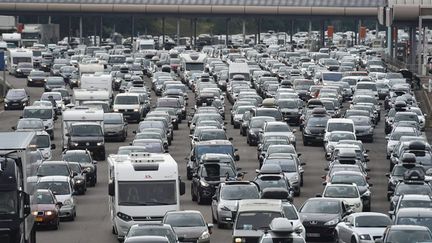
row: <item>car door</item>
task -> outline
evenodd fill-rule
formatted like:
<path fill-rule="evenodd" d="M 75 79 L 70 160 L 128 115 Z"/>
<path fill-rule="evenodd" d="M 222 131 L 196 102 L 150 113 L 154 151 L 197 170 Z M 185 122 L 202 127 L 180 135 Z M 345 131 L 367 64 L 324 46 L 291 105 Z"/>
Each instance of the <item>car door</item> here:
<path fill-rule="evenodd" d="M 352 233 L 353 222 L 354 220 L 352 216 L 346 216 L 342 221 L 340 230 L 339 234 L 339 238 L 340 238 L 342 242 L 350 242 Z"/>
<path fill-rule="evenodd" d="M 212 214 L 214 217 L 214 218 L 218 220 L 218 218 L 217 209 L 220 197 L 220 186 L 218 186 L 212 199 L 211 206 Z"/>

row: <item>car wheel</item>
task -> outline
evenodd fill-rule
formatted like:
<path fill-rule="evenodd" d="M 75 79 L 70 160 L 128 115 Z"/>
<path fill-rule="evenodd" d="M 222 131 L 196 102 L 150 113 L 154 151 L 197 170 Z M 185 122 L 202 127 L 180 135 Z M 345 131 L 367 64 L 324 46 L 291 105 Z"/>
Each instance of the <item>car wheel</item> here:
<path fill-rule="evenodd" d="M 350 242 L 353 243 L 357 243 L 357 241 L 353 235 Z"/>
<path fill-rule="evenodd" d="M 192 201 L 197 201 L 197 196 L 194 192 L 192 185 L 191 186 L 191 195 Z"/>
<path fill-rule="evenodd" d="M 197 197 L 196 195 L 197 199 L 197 203 L 200 205 L 204 204 L 203 199 L 202 200 L 201 196 L 199 192 L 197 192 Z"/>
<path fill-rule="evenodd" d="M 302 188 L 304 184 L 303 175 L 301 175 L 300 180 L 300 185 Z"/>
<path fill-rule="evenodd" d="M 112 226 L 112 234 L 116 235 L 117 234 L 116 230 L 114 226 Z"/>
<path fill-rule="evenodd" d="M 60 221 L 61 220 L 57 219 L 56 223 L 53 228 L 54 230 L 58 230 L 59 228 Z"/>
<path fill-rule="evenodd" d="M 214 216 L 213 209 L 212 212 L 212 223 L 215 224 L 218 222 L 216 218 Z"/>
<path fill-rule="evenodd" d="M 307 140 L 303 139 L 303 145 L 306 146 L 309 144 Z"/>

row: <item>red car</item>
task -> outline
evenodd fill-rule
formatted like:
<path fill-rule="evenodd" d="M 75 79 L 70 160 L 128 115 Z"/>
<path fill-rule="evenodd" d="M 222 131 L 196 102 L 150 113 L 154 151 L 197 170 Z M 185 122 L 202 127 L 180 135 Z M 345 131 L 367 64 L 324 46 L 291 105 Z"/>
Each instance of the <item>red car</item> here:
<path fill-rule="evenodd" d="M 62 203 L 57 201 L 54 195 L 51 190 L 45 189 L 38 189 L 34 195 L 34 199 L 35 203 L 32 207 L 32 213 L 35 217 L 35 222 L 37 226 L 43 226 L 55 229 L 56 230 L 58 229 L 60 221 L 59 214 L 60 208 L 62 205 Z"/>

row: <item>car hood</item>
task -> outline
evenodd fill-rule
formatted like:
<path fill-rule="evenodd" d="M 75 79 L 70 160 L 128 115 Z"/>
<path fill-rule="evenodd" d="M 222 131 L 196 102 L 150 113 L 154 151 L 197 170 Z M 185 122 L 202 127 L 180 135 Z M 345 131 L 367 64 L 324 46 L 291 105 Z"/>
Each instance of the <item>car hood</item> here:
<path fill-rule="evenodd" d="M 239 200 L 221 200 L 219 204 L 220 206 L 224 206 L 231 210 L 232 211 L 237 211 L 238 209 Z"/>
<path fill-rule="evenodd" d="M 255 237 L 260 238 L 263 233 L 263 231 L 261 230 L 247 230 L 235 229 L 235 237 Z"/>
<path fill-rule="evenodd" d="M 99 142 L 103 141 L 103 136 L 72 136 L 70 137 L 72 142 L 80 142 L 84 141 L 93 142 Z"/>
<path fill-rule="evenodd" d="M 198 227 L 173 227 L 174 232 L 176 233 L 178 237 L 191 238 L 196 238 L 200 237 L 203 232 L 207 230 L 207 228 L 202 226 Z"/>
<path fill-rule="evenodd" d="M 340 216 L 337 214 L 332 214 L 314 213 L 300 213 L 300 217 L 303 224 L 307 223 L 311 221 L 315 221 L 324 223 L 336 218 Z"/>
<path fill-rule="evenodd" d="M 35 211 L 42 211 L 51 210 L 55 210 L 56 208 L 54 204 L 36 204 L 32 206 L 32 209 Z"/>
<path fill-rule="evenodd" d="M 376 227 L 378 228 L 372 227 L 357 227 L 353 230 L 359 235 L 364 234 L 368 234 L 372 236 L 373 237 L 382 236 L 386 227 Z"/>
<path fill-rule="evenodd" d="M 355 128 L 356 131 L 367 131 L 372 127 L 370 126 L 360 126 L 356 125 Z"/>
<path fill-rule="evenodd" d="M 117 131 L 122 130 L 123 126 L 122 124 L 104 124 L 104 130 L 105 132 L 110 131 Z"/>
<path fill-rule="evenodd" d="M 63 203 L 64 205 L 65 200 L 69 199 L 73 199 L 72 198 L 70 195 L 55 195 L 55 196 L 57 200 L 58 201 Z"/>

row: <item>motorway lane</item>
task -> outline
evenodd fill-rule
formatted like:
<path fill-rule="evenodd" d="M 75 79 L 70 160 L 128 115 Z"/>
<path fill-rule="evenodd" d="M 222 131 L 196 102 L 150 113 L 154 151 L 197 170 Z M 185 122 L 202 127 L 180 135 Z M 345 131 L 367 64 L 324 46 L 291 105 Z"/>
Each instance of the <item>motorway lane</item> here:
<path fill-rule="evenodd" d="M 117 242 L 116 237 L 111 234 L 111 225 L 109 217 L 107 190 L 107 163 L 101 160 L 98 164 L 98 183 L 96 187 L 89 188 L 85 196 L 77 196 L 78 202 L 77 219 L 73 222 L 62 222 L 58 231 L 38 231 L 37 237 L 39 242 L 46 243 L 55 243 L 59 242 L 70 243 L 78 243 L 87 242 L 91 243 L 112 242 Z M 369 151 L 371 162 L 369 162 L 371 182 L 373 183 L 372 192 L 372 210 L 385 213 L 388 211 L 388 203 L 386 199 L 386 184 L 387 180 L 384 175 L 388 170 L 389 162 L 385 158 L 385 149 L 386 143 L 384 134 L 383 121 L 381 121 L 375 130 L 375 139 L 373 144 L 365 144 Z M 302 189 L 301 196 L 294 199 L 295 205 L 299 207 L 307 198 L 313 197 L 323 189 L 321 176 L 325 174 L 324 168 L 327 162 L 324 157 L 324 151 L 322 146 L 313 146 L 303 147 L 301 137 L 301 133 L 297 131 L 297 148 L 303 162 L 306 162 L 304 178 L 304 185 Z M 200 210 L 208 222 L 211 222 L 211 213 L 209 205 L 199 205 L 191 201 L 190 190 L 190 182 L 186 180 L 186 163 L 185 158 L 190 152 L 188 123 L 184 121 L 174 133 L 174 140 L 169 149 L 171 154 L 179 164 L 180 174 L 186 182 L 186 194 L 181 197 L 181 205 L 182 209 Z M 254 178 L 258 163 L 256 155 L 256 147 L 252 147 L 246 144 L 245 138 L 239 135 L 239 129 L 233 129 L 231 125 L 227 125 L 228 137 L 233 137 L 235 146 L 239 149 L 240 159 L 238 166 L 247 172 L 245 178 L 250 180 Z M 22 111 L 5 111 L 0 113 L 0 119 L 4 125 L 0 126 L 0 131 L 11 131 L 10 127 L 15 125 Z M 212 242 L 231 242 L 231 230 L 227 229 L 220 230 L 215 227 L 212 237 Z M 116 153 L 118 146 L 129 144 L 134 134 L 131 132 L 136 129 L 137 124 L 129 124 L 129 137 L 125 143 L 107 142 L 106 147 L 107 153 Z M 53 159 L 60 159 L 61 150 L 60 117 L 55 125 L 55 142 L 58 149 L 53 151 Z M 17 79 L 8 75 L 8 80 L 15 88 L 25 88 L 25 79 Z M 27 88 L 33 101 L 40 98 L 43 88 Z M 189 108 L 194 104 L 194 95 L 189 92 Z M 229 121 L 229 106 L 227 102 L 226 111 L 226 120 Z M 152 100 L 156 98 L 153 93 Z"/>

